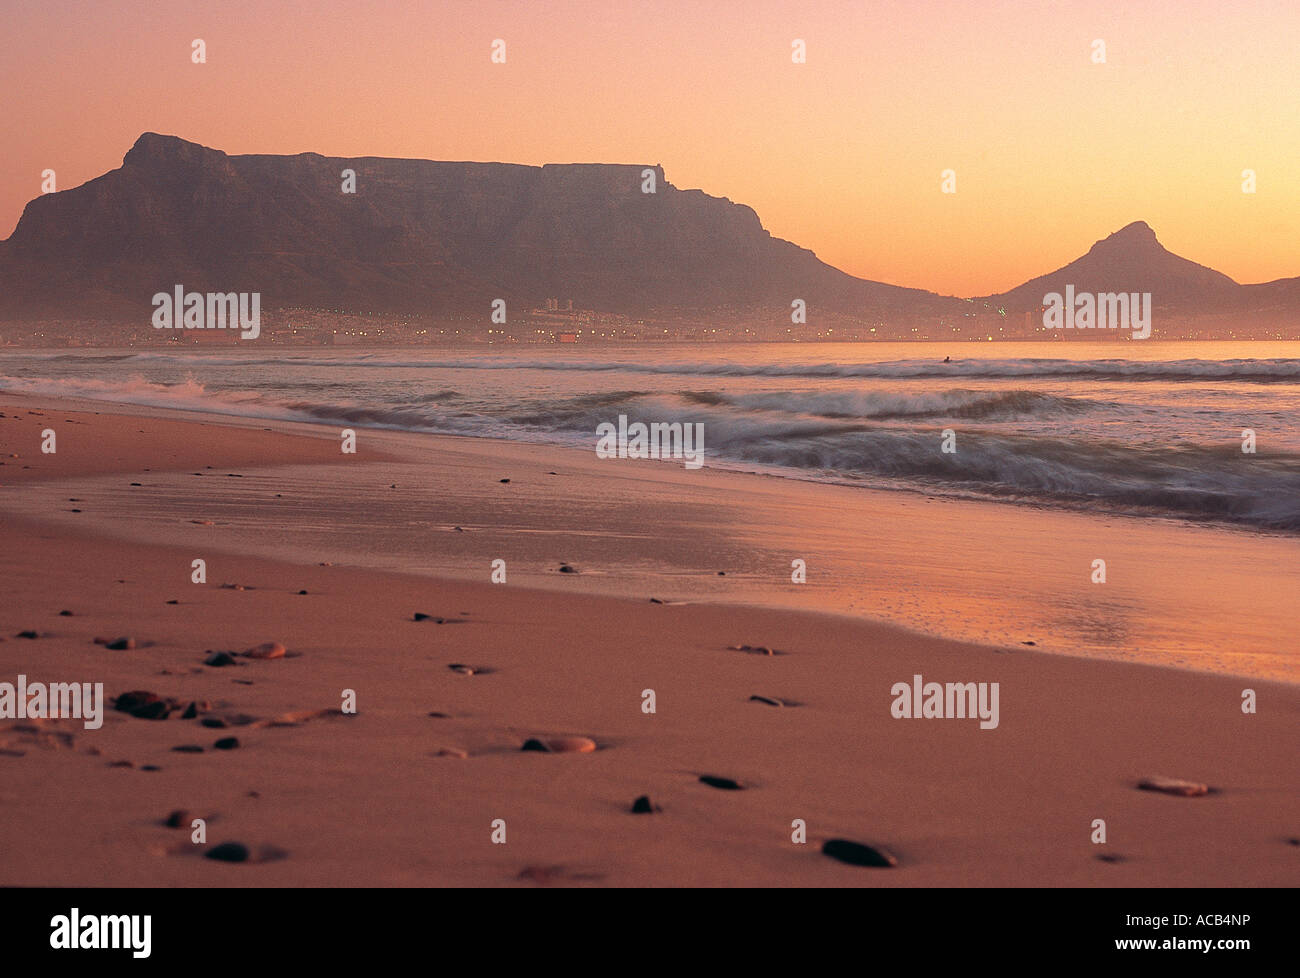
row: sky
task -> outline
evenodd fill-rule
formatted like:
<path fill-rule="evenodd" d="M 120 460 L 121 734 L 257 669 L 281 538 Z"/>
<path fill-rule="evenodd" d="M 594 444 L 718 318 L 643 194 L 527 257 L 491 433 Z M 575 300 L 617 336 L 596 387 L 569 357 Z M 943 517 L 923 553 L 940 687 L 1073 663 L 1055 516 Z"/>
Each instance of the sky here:
<path fill-rule="evenodd" d="M 661 163 L 670 182 L 752 206 L 767 229 L 856 276 L 962 296 L 998 293 L 1075 259 L 1102 237 L 1138 219 L 1149 223 L 1167 249 L 1248 283 L 1300 274 L 1300 1 L 1255 0 L 1239 5 L 1203 0 L 942 0 L 543 2 L 399 0 L 223 1 L 3 0 L 0 35 L 0 236 L 8 236 L 49 168 L 64 190 L 116 168 L 138 135 L 150 131 L 174 135 L 233 154 L 317 152 L 329 156 L 379 156 L 525 163 L 574 162 Z M 193 39 L 205 41 L 206 64 L 191 62 Z M 1256 173 L 1256 193 L 1242 193 L 1243 169 Z M 791 60 L 794 40 L 806 42 L 806 64 Z M 941 192 L 944 170 L 954 170 L 956 193 Z M 505 41 L 505 64 L 490 60 L 496 39 Z"/>

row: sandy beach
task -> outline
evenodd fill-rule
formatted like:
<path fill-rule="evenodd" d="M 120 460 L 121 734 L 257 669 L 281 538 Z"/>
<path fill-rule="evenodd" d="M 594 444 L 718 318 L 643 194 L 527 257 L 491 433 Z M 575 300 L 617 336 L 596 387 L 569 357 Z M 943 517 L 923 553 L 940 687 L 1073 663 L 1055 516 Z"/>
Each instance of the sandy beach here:
<path fill-rule="evenodd" d="M 0 721 L 5 885 L 340 886 L 357 885 L 1280 886 L 1300 879 L 1300 791 L 1295 774 L 1300 686 L 1248 673 L 1246 660 L 1199 671 L 944 639 L 824 607 L 759 607 L 686 578 L 646 591 L 656 569 L 611 581 L 575 510 L 554 504 L 573 486 L 559 474 L 583 463 L 553 449 L 432 436 L 360 434 L 357 456 L 340 458 L 337 428 L 170 417 L 0 395 L 1 681 L 103 682 L 105 697 L 146 690 L 177 705 L 163 721 L 107 708 L 99 730 L 74 719 Z M 362 512 L 389 486 L 418 485 L 431 507 L 470 486 L 485 503 L 452 526 L 431 514 L 439 540 L 475 539 L 466 566 L 497 550 L 511 568 L 505 585 L 453 575 L 400 573 L 363 565 L 353 541 L 334 548 L 294 531 L 311 513 L 262 509 L 261 548 L 246 545 L 247 523 L 223 517 L 222 500 L 272 489 L 276 472 L 315 471 L 318 494 Z M 895 719 L 891 689 L 919 674 L 926 682 L 999 683 L 1000 717 L 990 730 L 975 719 Z M 651 463 L 632 469 L 605 466 L 601 492 L 611 500 L 642 494 L 651 504 L 708 508 L 710 491 L 676 467 Z M 826 839 L 850 839 L 890 852 L 893 868 L 849 866 L 820 852 Z M 149 534 L 108 506 L 114 491 L 157 495 Z M 745 481 L 795 506 L 809 487 L 737 473 L 713 473 L 709 479 Z M 1212 789 L 1198 798 L 1138 789 L 1149 776 L 1189 779 Z M 287 656 L 204 665 L 212 651 L 241 652 L 267 642 L 283 643 Z M 527 740 L 590 737 L 595 752 L 522 751 Z M 237 864 L 203 857 L 224 841 L 246 845 L 251 859 Z M 40 454 L 40 431 L 57 429 L 58 453 Z M 191 819 L 206 819 L 206 843 L 190 842 Z M 207 583 L 191 583 L 191 561 L 207 560 Z M 132 637 L 134 648 L 111 650 L 95 638 Z M 1241 712 L 1244 688 L 1256 691 L 1258 713 Z M 733 779 L 743 790 L 713 788 L 700 776 Z M 442 465 L 406 448 L 407 441 L 446 457 Z M 1105 820 L 1107 843 L 1093 844 L 1095 819 Z M 573 553 L 572 575 L 547 554 Z M 505 820 L 505 844 L 492 841 L 496 819 Z M 657 810 L 631 813 L 641 795 Z M 338 711 L 353 690 L 356 714 Z M 179 810 L 185 829 L 164 825 Z"/>

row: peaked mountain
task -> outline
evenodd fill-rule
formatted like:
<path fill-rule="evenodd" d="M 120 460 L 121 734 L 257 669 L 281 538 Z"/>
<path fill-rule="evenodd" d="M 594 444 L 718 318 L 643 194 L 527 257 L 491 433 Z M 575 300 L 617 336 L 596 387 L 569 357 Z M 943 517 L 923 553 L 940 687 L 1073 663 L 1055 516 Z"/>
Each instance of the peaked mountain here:
<path fill-rule="evenodd" d="M 1075 293 L 1150 292 L 1154 308 L 1186 314 L 1247 312 L 1288 305 L 1300 310 L 1300 279 L 1286 279 L 1261 285 L 1241 285 L 1224 274 L 1171 253 L 1160 244 L 1154 232 L 1145 222 L 1137 221 L 1096 242 L 1087 254 L 1059 269 L 1033 279 L 1005 293 L 986 298 L 989 303 L 1005 309 L 1009 314 L 1039 309 L 1047 293 L 1065 294 L 1066 286 L 1073 285 Z"/>
<path fill-rule="evenodd" d="M 539 307 L 547 297 L 573 298 L 575 308 L 638 314 L 768 306 L 788 324 L 792 299 L 803 298 L 810 310 L 869 318 L 933 315 L 957 308 L 958 300 L 852 277 L 818 260 L 812 252 L 770 235 L 750 207 L 669 184 L 655 165 L 655 193 L 642 193 L 643 169 L 640 165 L 574 164 L 535 166 L 374 158 L 340 159 L 313 154 L 232 156 L 171 136 L 146 133 L 137 140 L 119 168 L 78 187 L 39 197 L 28 204 L 12 236 L 0 244 L 0 317 L 149 315 L 152 296 L 182 283 L 187 291 L 261 292 L 263 308 L 293 306 L 362 311 L 470 315 L 487 321 L 493 299 L 504 298 L 511 312 Z M 355 170 L 355 193 L 342 193 L 344 170 Z"/>

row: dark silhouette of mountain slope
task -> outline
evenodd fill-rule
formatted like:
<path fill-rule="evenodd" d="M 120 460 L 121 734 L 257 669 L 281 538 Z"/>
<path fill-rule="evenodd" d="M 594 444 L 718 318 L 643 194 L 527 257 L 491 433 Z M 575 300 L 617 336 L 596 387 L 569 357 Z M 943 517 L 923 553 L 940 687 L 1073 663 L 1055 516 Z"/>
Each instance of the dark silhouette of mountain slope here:
<path fill-rule="evenodd" d="M 311 154 L 233 156 L 170 136 L 146 133 L 129 150 L 121 167 L 78 187 L 31 200 L 12 236 L 0 245 L 0 315 L 9 318 L 56 315 L 147 315 L 152 295 L 181 283 L 188 290 L 261 292 L 263 308 L 294 306 L 361 311 L 480 315 L 486 326 L 492 300 L 503 297 L 512 313 L 538 306 L 548 297 L 572 298 L 577 308 L 639 314 L 769 306 L 788 321 L 791 300 L 804 298 L 812 315 L 828 311 L 868 319 L 934 315 L 957 309 L 956 299 L 854 278 L 818 260 L 812 252 L 769 235 L 751 208 L 697 190 L 677 190 L 655 166 L 656 194 L 642 193 L 642 166 L 606 164 L 524 165 L 369 158 L 340 159 Z M 356 172 L 356 194 L 342 193 L 342 172 Z"/>

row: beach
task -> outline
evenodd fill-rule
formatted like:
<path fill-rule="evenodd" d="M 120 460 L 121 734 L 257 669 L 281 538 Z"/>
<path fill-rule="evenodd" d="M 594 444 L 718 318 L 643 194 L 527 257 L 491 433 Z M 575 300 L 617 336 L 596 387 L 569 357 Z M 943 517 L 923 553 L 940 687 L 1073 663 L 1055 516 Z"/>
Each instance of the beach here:
<path fill-rule="evenodd" d="M 163 721 L 109 709 L 95 731 L 74 719 L 0 721 L 5 885 L 328 886 L 1282 886 L 1300 879 L 1300 790 L 1295 769 L 1300 700 L 1293 648 L 1277 647 L 1278 624 L 1291 610 L 1250 583 L 1296 576 L 1295 541 L 1234 530 L 870 491 L 662 462 L 599 461 L 589 450 L 356 427 L 357 455 L 341 454 L 339 425 L 207 415 L 0 393 L 1 681 L 103 682 L 106 697 L 147 690 L 178 705 Z M 895 718 L 892 689 L 923 681 L 999 684 L 997 726 L 971 718 Z M 1176 582 L 1190 635 L 1165 627 L 1147 655 L 1133 637 Z M 1071 598 L 1069 616 L 1054 616 L 1047 574 L 1057 565 L 1060 594 L 1089 593 L 1088 559 L 1097 551 L 1110 557 L 1112 591 Z M 821 853 L 828 839 L 851 839 L 893 854 L 891 868 L 851 866 Z M 882 549 L 918 558 L 887 560 L 865 577 L 891 583 L 853 604 L 862 552 Z M 1189 780 L 1212 790 L 1194 798 L 1137 787 L 1155 775 Z M 212 651 L 241 651 L 281 642 L 286 655 L 204 665 Z M 589 737 L 593 752 L 522 751 L 526 741 Z M 247 846 L 248 860 L 229 863 L 203 855 L 223 841 Z M 991 607 L 1020 577 L 1035 597 Z M 1001 541 L 1018 541 L 1000 565 L 984 557 Z M 135 648 L 111 650 L 93 639 L 130 637 Z M 57 453 L 40 453 L 45 428 L 57 431 Z M 191 819 L 205 819 L 206 843 L 191 842 Z M 807 562 L 807 584 L 791 581 L 793 560 Z M 194 559 L 206 560 L 206 583 L 191 583 Z M 714 788 L 700 776 L 732 779 L 742 790 Z M 1094 602 L 1095 622 L 1078 626 L 1083 601 Z M 1243 713 L 1243 689 L 1254 690 L 1258 712 Z M 1188 572 L 1190 553 L 1204 556 L 1203 574 Z M 505 561 L 505 583 L 491 582 L 496 559 Z M 657 810 L 632 814 L 641 795 Z"/>

